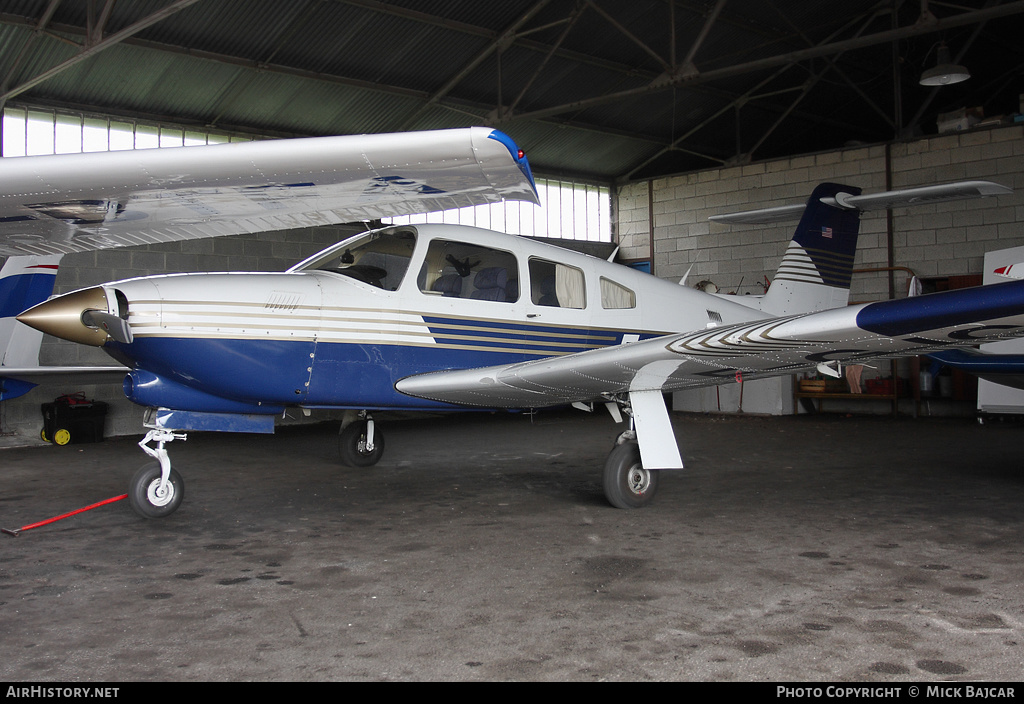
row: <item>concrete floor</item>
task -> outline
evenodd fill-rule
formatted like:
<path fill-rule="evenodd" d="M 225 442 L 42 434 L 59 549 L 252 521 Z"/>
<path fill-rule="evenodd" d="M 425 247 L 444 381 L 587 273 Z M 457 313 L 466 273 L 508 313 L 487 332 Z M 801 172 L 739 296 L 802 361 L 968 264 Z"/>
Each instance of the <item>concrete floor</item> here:
<path fill-rule="evenodd" d="M 688 469 L 664 474 L 656 505 L 640 511 L 613 510 L 603 500 L 599 471 L 618 428 L 605 416 L 553 411 L 536 417 L 469 415 L 388 422 L 386 458 L 373 470 L 351 470 L 337 465 L 333 427 L 289 427 L 272 436 L 196 434 L 172 445 L 172 456 L 186 480 L 186 502 L 174 516 L 153 522 L 137 518 L 123 501 L 12 537 L 0 536 L 0 681 L 280 680 L 678 680 L 823 681 L 1019 680 L 1024 669 L 1024 487 L 1019 424 L 832 416 L 771 418 L 674 415 Z M 128 478 L 145 459 L 131 438 L 88 445 L 0 450 L 0 527 L 16 528 L 125 491 Z"/>

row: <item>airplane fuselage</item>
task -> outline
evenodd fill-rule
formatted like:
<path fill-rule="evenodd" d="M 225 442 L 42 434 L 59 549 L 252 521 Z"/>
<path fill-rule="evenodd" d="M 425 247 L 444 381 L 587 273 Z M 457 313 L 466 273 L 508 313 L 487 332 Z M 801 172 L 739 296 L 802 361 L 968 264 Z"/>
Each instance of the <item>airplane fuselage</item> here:
<path fill-rule="evenodd" d="M 127 396 L 141 405 L 218 412 L 276 413 L 284 406 L 373 409 L 416 409 L 453 407 L 401 394 L 394 386 L 401 378 L 433 371 L 474 368 L 563 355 L 660 335 L 764 317 L 752 309 L 583 254 L 486 230 L 448 225 L 424 225 L 385 229 L 402 237 L 388 242 L 386 237 L 368 245 L 360 238 L 341 243 L 283 273 L 220 273 L 153 276 L 105 284 L 109 299 L 115 291 L 126 300 L 131 343 L 106 340 L 105 348 L 116 358 L 134 368 L 125 388 Z"/>
<path fill-rule="evenodd" d="M 349 238 L 280 273 L 180 274 L 129 279 L 80 290 L 43 302 L 17 316 L 19 322 L 66 339 L 102 347 L 131 369 L 124 382 L 126 397 L 148 408 L 142 449 L 156 462 L 143 466 L 131 480 L 129 500 L 140 516 L 166 517 L 180 505 L 184 484 L 171 465 L 165 445 L 191 431 L 274 432 L 274 416 L 289 407 L 348 409 L 338 440 L 342 464 L 364 468 L 379 462 L 386 444 L 371 412 L 388 409 L 521 409 L 602 400 L 616 418 L 630 420 L 605 462 L 602 486 L 611 505 L 629 509 L 648 505 L 656 491 L 660 471 L 684 467 L 663 394 L 682 389 L 812 371 L 836 376 L 840 365 L 918 354 L 1024 335 L 1024 288 L 1021 281 L 921 297 L 846 306 L 860 220 L 843 202 L 856 188 L 821 183 L 810 196 L 771 288 L 760 298 L 707 294 L 592 257 L 522 238 L 474 228 L 437 224 L 383 228 Z M 978 184 L 949 184 L 938 195 L 985 194 Z M 885 196 L 913 202 L 920 189 Z"/>

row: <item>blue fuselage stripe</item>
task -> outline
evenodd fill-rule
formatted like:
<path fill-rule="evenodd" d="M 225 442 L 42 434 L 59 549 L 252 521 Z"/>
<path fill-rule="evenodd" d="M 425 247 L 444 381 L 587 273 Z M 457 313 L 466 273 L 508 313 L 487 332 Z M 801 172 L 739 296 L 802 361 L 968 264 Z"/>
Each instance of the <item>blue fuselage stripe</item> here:
<path fill-rule="evenodd" d="M 476 368 L 521 362 L 619 344 L 630 331 L 557 325 L 534 325 L 506 321 L 438 316 L 423 316 L 433 341 L 408 344 L 395 339 L 376 342 L 329 342 L 322 340 L 275 340 L 137 335 L 131 345 L 107 343 L 120 361 L 138 361 L 138 367 L 183 385 L 228 399 L 250 404 L 295 405 L 361 409 L 404 408 L 408 409 L 451 408 L 455 406 L 402 395 L 394 388 L 397 381 L 409 376 L 443 370 Z M 659 333 L 632 333 L 644 340 Z"/>
<path fill-rule="evenodd" d="M 562 326 L 520 324 L 511 322 L 424 316 L 424 320 L 431 334 L 440 344 L 466 346 L 486 346 L 496 350 L 520 351 L 542 356 L 573 353 L 595 348 L 618 344 L 622 342 L 624 331 L 596 328 L 582 328 Z M 643 334 L 639 338 L 644 339 L 655 335 Z"/>

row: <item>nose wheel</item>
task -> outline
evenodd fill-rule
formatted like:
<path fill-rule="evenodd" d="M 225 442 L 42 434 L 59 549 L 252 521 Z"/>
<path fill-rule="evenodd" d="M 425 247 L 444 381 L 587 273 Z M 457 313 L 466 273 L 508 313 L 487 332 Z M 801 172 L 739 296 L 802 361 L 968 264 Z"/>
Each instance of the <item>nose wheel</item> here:
<path fill-rule="evenodd" d="M 161 466 L 159 462 L 150 462 L 139 469 L 131 480 L 128 495 L 129 503 L 135 512 L 146 518 L 160 518 L 172 514 L 181 504 L 184 494 L 184 484 L 180 475 L 175 469 L 170 469 L 167 481 L 163 481 Z"/>

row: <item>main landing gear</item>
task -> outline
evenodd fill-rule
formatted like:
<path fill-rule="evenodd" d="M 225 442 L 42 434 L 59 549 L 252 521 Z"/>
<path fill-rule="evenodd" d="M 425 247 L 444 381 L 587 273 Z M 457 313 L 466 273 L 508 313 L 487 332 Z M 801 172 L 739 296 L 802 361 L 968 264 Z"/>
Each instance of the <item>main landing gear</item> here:
<path fill-rule="evenodd" d="M 624 414 L 629 420 L 629 429 L 620 435 L 606 461 L 603 474 L 603 487 L 606 498 L 614 507 L 626 509 L 644 508 L 652 502 L 657 491 L 660 471 L 664 469 L 681 469 L 683 465 L 661 389 L 632 391 L 625 395 L 609 396 L 605 405 L 617 423 L 621 422 Z M 645 460 L 651 465 L 645 468 Z"/>
<path fill-rule="evenodd" d="M 638 415 L 643 415 L 648 426 L 660 431 L 652 449 L 655 458 L 666 468 L 676 468 L 682 465 L 660 393 L 652 397 L 656 403 L 646 397 L 633 393 L 628 401 L 620 399 L 606 404 L 615 419 L 621 423 L 623 413 L 629 417 L 630 429 L 620 434 L 606 461 L 603 472 L 603 485 L 605 496 L 612 506 L 625 509 L 645 508 L 654 500 L 659 483 L 659 470 L 646 468 L 642 462 L 638 433 Z M 339 451 L 342 463 L 351 467 L 369 467 L 378 463 L 384 453 L 384 437 L 371 415 L 365 411 L 358 414 L 358 418 L 343 426 L 339 435 Z"/>
<path fill-rule="evenodd" d="M 615 508 L 630 509 L 646 507 L 652 502 L 657 491 L 659 475 L 657 471 L 644 468 L 641 459 L 639 444 L 635 441 L 635 435 L 631 430 L 621 435 L 617 443 L 607 458 L 603 473 L 603 487 L 606 498 Z"/>
<path fill-rule="evenodd" d="M 383 455 L 385 445 L 383 433 L 375 426 L 374 418 L 365 412 L 360 412 L 359 419 L 343 426 L 339 436 L 339 450 L 342 463 L 351 467 L 368 467 L 377 464 Z"/>

